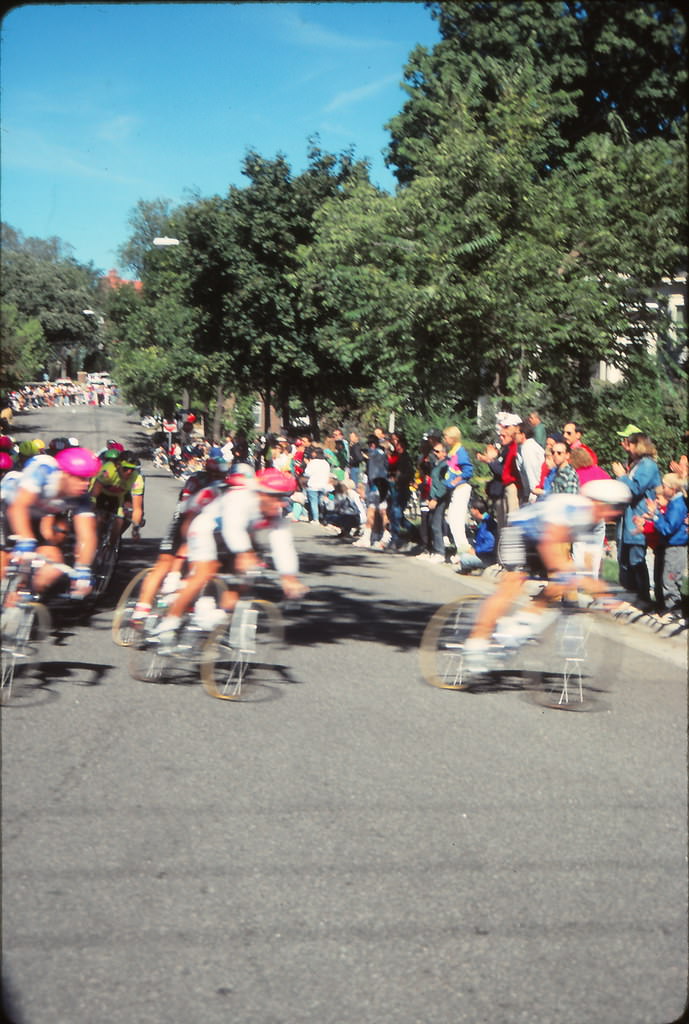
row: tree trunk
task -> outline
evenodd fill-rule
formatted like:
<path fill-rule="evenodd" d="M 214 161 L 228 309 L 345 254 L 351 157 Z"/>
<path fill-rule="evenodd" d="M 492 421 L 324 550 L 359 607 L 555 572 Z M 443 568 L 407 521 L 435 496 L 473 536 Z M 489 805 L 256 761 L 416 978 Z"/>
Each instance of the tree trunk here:
<path fill-rule="evenodd" d="M 222 382 L 218 382 L 216 389 L 215 402 L 215 406 L 212 423 L 211 436 L 211 440 L 221 440 L 221 435 L 222 420 L 224 409 L 224 402 L 225 398 L 224 391 L 224 386 Z"/>

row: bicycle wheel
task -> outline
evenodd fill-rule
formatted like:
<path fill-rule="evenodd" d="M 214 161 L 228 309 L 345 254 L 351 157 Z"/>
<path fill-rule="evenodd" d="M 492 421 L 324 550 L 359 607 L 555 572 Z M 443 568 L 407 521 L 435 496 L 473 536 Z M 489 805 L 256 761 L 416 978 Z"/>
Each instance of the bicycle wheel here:
<path fill-rule="evenodd" d="M 598 691 L 595 681 L 595 675 L 598 662 L 592 652 L 591 638 L 593 621 L 592 615 L 580 609 L 563 613 L 555 624 L 539 638 L 538 651 L 538 664 L 530 666 L 530 688 L 532 700 L 540 706 L 555 710 L 578 711 L 588 711 L 597 703 Z"/>
<path fill-rule="evenodd" d="M 464 689 L 476 680 L 476 674 L 468 674 L 464 665 L 463 651 L 464 643 L 473 628 L 477 613 L 483 599 L 477 596 L 463 596 L 439 608 L 433 615 L 425 628 L 420 645 L 420 664 L 422 676 L 431 685 L 442 689 L 457 690 Z"/>
<path fill-rule="evenodd" d="M 95 557 L 92 569 L 94 580 L 92 595 L 94 599 L 101 597 L 107 590 L 112 580 L 119 556 L 119 544 L 107 539 L 99 548 Z"/>
<path fill-rule="evenodd" d="M 31 601 L 3 609 L 1 628 L 2 640 L 0 679 L 0 703 L 5 704 L 9 702 L 16 673 L 38 658 L 41 644 L 48 636 L 50 629 L 50 617 L 46 608 L 38 602 Z"/>
<path fill-rule="evenodd" d="M 134 628 L 131 622 L 131 616 L 136 605 L 143 581 L 152 570 L 148 568 L 140 571 L 128 583 L 121 595 L 114 612 L 112 626 L 112 636 L 114 643 L 120 646 L 131 646 L 140 636 L 140 631 Z"/>
<path fill-rule="evenodd" d="M 269 647 L 282 644 L 284 639 L 284 622 L 279 608 L 271 602 L 263 600 L 238 601 L 229 626 L 219 625 L 211 634 L 204 645 L 201 656 L 201 679 L 207 693 L 216 698 L 225 700 L 246 701 L 261 699 L 265 696 L 260 683 L 248 673 L 259 665 L 267 666 L 272 660 Z"/>

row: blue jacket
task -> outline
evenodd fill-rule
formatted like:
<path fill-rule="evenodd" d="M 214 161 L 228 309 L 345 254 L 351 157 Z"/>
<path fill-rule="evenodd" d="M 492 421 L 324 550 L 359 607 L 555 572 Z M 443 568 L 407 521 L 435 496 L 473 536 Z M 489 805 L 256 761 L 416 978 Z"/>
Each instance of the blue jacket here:
<path fill-rule="evenodd" d="M 669 546 L 676 546 L 687 545 L 688 537 L 688 531 L 686 522 L 687 516 L 687 504 L 682 493 L 677 493 L 668 503 L 664 512 L 655 513 L 653 521 L 656 532 L 661 535 L 663 544 Z"/>
<path fill-rule="evenodd" d="M 648 511 L 646 500 L 650 498 L 654 499 L 656 489 L 661 483 L 661 478 L 656 462 L 649 456 L 643 456 L 632 468 L 627 475 L 623 475 L 619 479 L 629 487 L 632 493 L 632 500 L 625 510 L 621 526 L 621 542 L 628 544 L 645 544 L 644 538 L 637 533 L 633 517 L 642 515 Z"/>

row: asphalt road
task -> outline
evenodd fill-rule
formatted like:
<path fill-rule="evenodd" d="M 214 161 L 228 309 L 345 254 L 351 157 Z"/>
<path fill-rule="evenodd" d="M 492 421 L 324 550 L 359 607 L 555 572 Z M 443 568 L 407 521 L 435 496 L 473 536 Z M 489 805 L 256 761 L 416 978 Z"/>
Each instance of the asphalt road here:
<path fill-rule="evenodd" d="M 293 525 L 311 597 L 292 618 L 283 665 L 266 681 L 264 701 L 243 705 L 213 701 L 197 683 L 158 686 L 135 682 L 127 671 L 125 651 L 110 641 L 111 609 L 120 589 L 138 567 L 152 559 L 178 489 L 168 474 L 148 466 L 144 540 L 127 541 L 114 591 L 88 623 L 64 628 L 39 672 L 2 712 L 3 952 L 9 1017 L 17 1024 L 473 1024 L 659 1024 L 677 1019 L 687 1000 L 687 709 L 685 648 L 614 624 L 601 641 L 600 700 L 592 714 L 567 714 L 538 708 L 517 688 L 484 693 L 450 693 L 430 688 L 419 677 L 417 651 L 421 630 L 438 603 L 480 584 L 402 555 L 361 551 L 310 525 Z M 17 419 L 17 437 L 73 434 L 95 448 L 111 435 L 135 444 L 146 441 L 135 417 L 115 409 L 45 410 Z"/>

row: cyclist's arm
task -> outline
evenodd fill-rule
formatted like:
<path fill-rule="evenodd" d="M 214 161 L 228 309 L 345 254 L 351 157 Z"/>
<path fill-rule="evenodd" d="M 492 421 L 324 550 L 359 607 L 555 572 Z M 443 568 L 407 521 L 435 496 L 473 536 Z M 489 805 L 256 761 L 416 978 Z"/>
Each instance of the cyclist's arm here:
<path fill-rule="evenodd" d="M 131 494 L 132 504 L 132 527 L 138 530 L 142 524 L 144 509 L 143 493 L 139 494 Z"/>
<path fill-rule="evenodd" d="M 12 533 L 22 540 L 35 539 L 31 521 L 31 511 L 37 495 L 32 491 L 20 486 L 11 505 L 6 509 Z"/>
<path fill-rule="evenodd" d="M 96 522 L 96 517 L 91 513 L 76 514 L 73 520 L 76 540 L 75 557 L 75 563 L 80 565 L 91 566 L 95 556 L 98 540 Z"/>
<path fill-rule="evenodd" d="M 571 530 L 566 525 L 549 523 L 546 528 L 538 547 L 540 556 L 553 583 L 564 585 L 573 585 L 594 594 L 607 593 L 609 589 L 603 581 L 580 573 L 570 554 L 570 546 L 572 541 Z M 561 573 L 563 578 L 557 578 Z"/>

